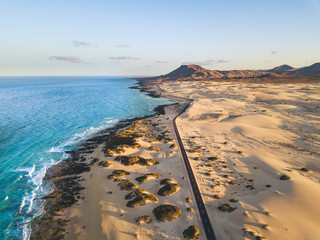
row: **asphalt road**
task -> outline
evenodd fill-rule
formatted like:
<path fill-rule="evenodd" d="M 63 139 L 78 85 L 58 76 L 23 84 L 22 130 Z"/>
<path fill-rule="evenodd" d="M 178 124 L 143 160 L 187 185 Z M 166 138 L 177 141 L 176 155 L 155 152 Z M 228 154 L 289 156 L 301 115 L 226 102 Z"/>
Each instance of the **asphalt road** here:
<path fill-rule="evenodd" d="M 190 101 L 182 110 L 178 115 L 173 118 L 173 125 L 176 136 L 181 152 L 186 168 L 193 191 L 198 208 L 200 216 L 202 221 L 206 236 L 208 240 L 216 240 L 216 239 L 211 223 L 204 204 L 200 191 L 198 186 L 193 172 L 184 147 L 177 128 L 176 123 L 176 119 L 188 108 L 192 101 L 191 99 Z"/>

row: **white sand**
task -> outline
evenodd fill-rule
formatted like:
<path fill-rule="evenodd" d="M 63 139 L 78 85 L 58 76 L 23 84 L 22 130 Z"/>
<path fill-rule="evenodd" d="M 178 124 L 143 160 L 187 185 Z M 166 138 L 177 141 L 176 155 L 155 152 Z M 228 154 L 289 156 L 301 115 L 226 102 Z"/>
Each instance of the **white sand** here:
<path fill-rule="evenodd" d="M 266 84 L 203 82 L 173 82 L 160 84 L 162 88 L 172 95 L 195 99 L 190 108 L 176 121 L 186 149 L 194 149 L 199 146 L 199 152 L 188 153 L 212 223 L 218 240 L 239 239 L 254 239 L 259 236 L 269 239 L 319 239 L 320 233 L 320 148 L 320 113 L 320 84 Z M 114 164 L 108 169 L 94 164 L 91 172 L 85 174 L 83 200 L 63 213 L 66 219 L 72 220 L 68 226 L 66 239 L 183 239 L 182 231 L 190 225 L 195 223 L 200 229 L 200 239 L 206 239 L 204 234 L 195 203 L 186 203 L 186 197 L 192 196 L 188 180 L 181 178 L 187 175 L 178 149 L 169 149 L 170 144 L 157 142 L 151 143 L 139 138 L 140 149 L 128 149 L 124 155 L 136 155 L 157 160 L 161 164 L 147 167 L 137 165 L 128 167 L 113 161 L 114 157 L 105 157 L 100 146 L 93 154 L 86 156 L 89 160 L 96 156 L 100 161 L 109 160 Z M 120 191 L 117 183 L 106 178 L 114 169 L 124 169 L 131 173 L 125 177 L 159 198 L 159 203 L 149 203 L 145 206 L 134 208 L 125 207 L 127 202 L 123 197 L 131 191 Z M 181 189 L 172 196 L 162 197 L 157 195 L 160 179 L 153 179 L 139 185 L 134 179 L 147 173 L 159 173 L 163 178 L 172 177 L 181 185 Z M 165 203 L 175 204 L 183 211 L 180 217 L 172 222 L 158 223 L 151 212 L 155 207 Z M 167 109 L 166 115 L 148 120 L 154 123 L 159 123 L 158 128 L 172 130 L 171 120 L 178 110 L 172 106 Z M 150 215 L 154 221 L 150 224 L 137 225 L 134 220 L 142 215 Z M 218 206 L 227 203 L 236 209 L 230 213 L 218 211 Z M 151 152 L 146 149 L 151 146 L 159 147 L 161 151 Z M 282 174 L 290 175 L 291 180 L 279 180 Z M 190 213 L 185 210 L 190 206 L 194 208 L 196 212 Z M 207 157 L 217 156 L 218 160 L 206 161 Z M 310 168 L 309 172 L 299 171 L 303 167 Z M 202 157 L 203 161 L 192 160 L 195 157 Z M 235 203 L 229 202 L 230 199 L 237 199 Z"/>
<path fill-rule="evenodd" d="M 197 225 L 200 229 L 201 239 L 205 238 L 194 201 L 190 203 L 186 203 L 186 198 L 190 196 L 193 198 L 188 180 L 181 178 L 186 176 L 186 172 L 177 148 L 172 149 L 168 147 L 175 141 L 169 143 L 157 142 L 150 143 L 139 137 L 139 143 L 143 146 L 137 149 L 127 149 L 125 153 L 120 155 L 128 155 L 139 156 L 147 158 L 152 158 L 158 161 L 160 164 L 148 167 L 139 165 L 129 166 L 125 166 L 118 162 L 112 160 L 120 154 L 116 154 L 112 157 L 105 157 L 102 151 L 103 145 L 96 149 L 94 153 L 86 156 L 89 162 L 93 158 L 97 158 L 101 161 L 108 160 L 112 162 L 111 168 L 104 168 L 95 163 L 90 172 L 83 175 L 86 179 L 83 183 L 85 190 L 81 191 L 84 198 L 80 203 L 73 206 L 63 213 L 65 218 L 71 220 L 67 228 L 67 234 L 66 239 L 123 239 L 127 240 L 134 239 L 183 239 L 183 230 L 193 224 Z M 141 188 L 146 190 L 155 196 L 159 199 L 159 203 L 149 203 L 144 206 L 133 208 L 126 207 L 127 201 L 124 196 L 132 191 L 120 191 L 118 183 L 106 178 L 116 169 L 122 169 L 131 172 L 125 178 L 131 180 Z M 157 222 L 151 211 L 160 204 L 172 204 L 180 208 L 182 212 L 181 216 L 171 222 Z M 161 179 L 171 177 L 182 186 L 179 191 L 172 195 L 163 197 L 158 195 L 157 191 L 162 187 L 159 183 Z M 176 112 L 175 106 L 171 106 L 166 109 L 166 114 L 160 118 L 151 118 L 142 121 L 147 122 L 160 124 L 156 126 L 162 130 L 171 130 L 171 120 L 166 118 L 172 118 Z M 151 179 L 148 181 L 140 184 L 134 179 L 147 173 L 158 173 L 163 177 L 159 179 Z M 149 215 L 152 219 L 152 223 L 139 225 L 135 222 L 138 216 Z M 159 147 L 161 151 L 152 151 L 146 150 L 151 146 Z M 193 207 L 196 212 L 187 212 L 187 207 Z M 173 133 L 169 133 L 170 137 L 174 137 Z M 112 194 L 107 193 L 111 190 Z"/>
<path fill-rule="evenodd" d="M 255 239 L 248 231 L 268 239 L 319 239 L 320 233 L 320 157 L 320 108 L 320 84 L 304 84 L 259 84 L 237 83 L 199 82 L 184 82 L 180 83 L 166 83 L 161 85 L 167 92 L 179 96 L 190 96 L 194 101 L 191 107 L 176 121 L 185 145 L 192 149 L 199 144 L 205 149 L 198 153 L 188 153 L 190 160 L 198 156 L 204 158 L 218 155 L 219 159 L 214 166 L 204 166 L 209 162 L 191 160 L 211 220 L 218 239 Z M 221 212 L 216 208 L 225 202 L 238 209 L 230 213 Z M 283 181 L 278 178 L 283 174 L 288 174 L 292 179 Z M 309 172 L 299 171 L 303 167 L 310 168 Z M 237 203 L 228 202 L 232 198 L 238 199 Z M 236 180 L 236 185 L 229 184 L 230 180 Z M 222 168 L 225 160 L 229 168 Z M 231 175 L 228 179 L 222 176 L 227 174 Z M 220 199 L 213 198 L 215 194 L 219 195 Z M 255 188 L 250 190 L 247 186 L 251 185 Z M 210 171 L 210 176 L 203 175 Z M 273 187 L 267 188 L 267 183 Z M 192 147 L 189 140 L 194 142 Z M 246 234 L 242 229 L 247 228 Z M 241 155 L 236 151 L 242 151 Z"/>

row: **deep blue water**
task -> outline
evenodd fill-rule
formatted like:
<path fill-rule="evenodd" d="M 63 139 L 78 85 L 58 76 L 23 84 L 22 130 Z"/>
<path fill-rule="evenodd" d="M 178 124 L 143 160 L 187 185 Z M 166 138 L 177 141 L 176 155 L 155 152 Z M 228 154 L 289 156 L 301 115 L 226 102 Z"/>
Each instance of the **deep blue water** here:
<path fill-rule="evenodd" d="M 112 126 L 119 120 L 153 114 L 152 109 L 156 106 L 171 103 L 167 100 L 151 98 L 136 90 L 127 88 L 136 84 L 136 80 L 106 77 L 0 77 L 0 208 L 0 239 L 27 239 L 29 223 L 32 217 L 42 212 L 42 205 L 41 196 L 49 191 L 42 183 L 42 179 L 48 167 L 66 157 L 64 151 L 71 148 L 94 132 Z"/>

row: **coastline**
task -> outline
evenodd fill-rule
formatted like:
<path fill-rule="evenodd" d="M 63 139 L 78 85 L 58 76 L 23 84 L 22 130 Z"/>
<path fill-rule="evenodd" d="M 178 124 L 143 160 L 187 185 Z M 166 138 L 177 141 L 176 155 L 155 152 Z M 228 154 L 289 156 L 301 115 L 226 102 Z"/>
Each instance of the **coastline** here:
<path fill-rule="evenodd" d="M 64 219 L 60 213 L 76 204 L 79 200 L 83 199 L 81 192 L 84 188 L 81 183 L 86 180 L 82 175 L 86 172 L 90 172 L 92 165 L 96 163 L 95 159 L 89 163 L 85 163 L 85 159 L 81 156 L 84 154 L 90 154 L 101 144 L 107 142 L 110 137 L 135 123 L 140 120 L 152 117 L 157 115 L 161 115 L 165 113 L 165 107 L 177 104 L 176 102 L 172 104 L 160 105 L 154 108 L 154 114 L 128 119 L 121 120 L 115 124 L 115 126 L 104 129 L 90 136 L 77 145 L 75 149 L 65 152 L 70 155 L 64 160 L 50 167 L 47 171 L 43 179 L 48 184 L 52 184 L 53 188 L 51 193 L 43 197 L 44 202 L 43 207 L 43 211 L 40 215 L 33 218 L 30 225 L 30 230 L 29 239 L 63 239 L 65 236 L 65 229 L 69 221 Z M 148 96 L 156 98 L 160 96 L 150 90 L 150 92 L 140 89 L 140 81 L 138 81 L 137 86 L 128 87 L 134 89 L 138 89 L 142 92 L 146 92 Z"/>
<path fill-rule="evenodd" d="M 320 154 L 317 146 L 319 130 L 317 123 L 319 84 L 289 83 L 284 84 L 231 82 L 199 81 L 174 82 L 154 82 L 149 85 L 140 84 L 132 87 L 148 93 L 152 96 L 159 97 L 164 92 L 166 98 L 177 101 L 187 96 L 194 100 L 190 107 L 177 120 L 179 131 L 215 232 L 218 240 L 241 237 L 245 239 L 271 239 L 286 235 L 293 239 L 301 239 L 304 235 L 312 239 L 314 233 L 320 233 L 315 227 L 320 223 L 315 213 L 320 213 L 319 205 L 320 190 L 319 186 L 320 178 L 318 170 L 320 166 L 316 159 Z M 77 203 L 58 213 L 60 217 L 55 216 L 58 226 L 55 234 L 67 234 L 65 239 L 88 239 L 88 236 L 98 239 L 183 239 L 182 231 L 192 223 L 200 228 L 200 240 L 205 236 L 189 183 L 186 179 L 186 172 L 178 150 L 171 149 L 169 144 L 162 140 L 149 139 L 150 135 L 161 135 L 168 130 L 172 130 L 172 118 L 183 108 L 184 102 L 162 107 L 162 112 L 158 115 L 139 119 L 117 131 L 126 133 L 130 129 L 137 133 L 144 133 L 143 137 L 137 138 L 140 145 L 136 150 L 125 146 L 125 152 L 116 153 L 115 156 L 106 156 L 103 144 L 88 143 L 88 151 L 82 156 L 78 156 L 81 164 L 85 163 L 90 166 L 90 173 L 84 167 L 79 175 L 84 179 L 71 179 L 71 186 L 74 180 L 78 180 L 79 186 L 75 185 L 75 190 L 82 191 L 80 195 L 75 191 Z M 139 225 L 135 222 L 142 215 L 151 213 L 154 206 L 159 204 L 151 203 L 134 209 L 127 208 L 125 198 L 126 191 L 120 191 L 118 182 L 124 179 L 108 180 L 111 172 L 118 169 L 126 170 L 131 174 L 123 178 L 133 182 L 158 198 L 160 204 L 174 204 L 180 208 L 182 213 L 179 219 L 169 223 L 159 223 L 154 220 L 148 224 Z M 175 177 L 174 181 L 182 187 L 174 195 L 166 197 L 156 195 L 161 180 L 155 179 L 141 184 L 136 181 L 137 177 L 150 173 L 161 174 L 162 178 Z M 161 164 L 147 167 L 135 166 L 125 166 L 117 161 L 117 157 L 131 155 L 154 159 Z M 293 219 L 302 218 L 307 219 L 305 224 L 299 224 Z M 159 147 L 159 152 L 153 152 L 148 149 L 153 146 Z M 102 162 L 112 163 L 111 167 L 101 167 Z M 174 138 L 173 134 L 168 131 L 165 137 Z M 283 176 L 290 176 L 284 182 Z M 192 213 L 185 210 L 192 208 Z M 62 219 L 70 221 L 70 225 Z M 63 227 L 65 232 L 59 232 Z M 190 196 L 190 202 L 186 201 Z"/>

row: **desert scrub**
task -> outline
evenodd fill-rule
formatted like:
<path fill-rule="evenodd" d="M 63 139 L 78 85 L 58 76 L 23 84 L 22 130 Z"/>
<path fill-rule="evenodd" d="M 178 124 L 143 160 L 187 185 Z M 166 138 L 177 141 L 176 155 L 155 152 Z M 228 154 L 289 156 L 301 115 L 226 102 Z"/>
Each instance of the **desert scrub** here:
<path fill-rule="evenodd" d="M 160 182 L 160 186 L 161 185 L 169 184 L 173 182 L 173 179 L 171 178 L 164 178 L 166 179 L 162 179 Z"/>
<path fill-rule="evenodd" d="M 139 182 L 140 183 L 146 182 L 147 181 L 151 179 L 156 179 L 161 178 L 161 175 L 160 174 L 150 173 L 148 174 L 146 174 L 142 176 L 136 178 L 135 180 Z"/>
<path fill-rule="evenodd" d="M 187 203 L 190 203 L 192 201 L 191 197 L 187 197 L 186 200 Z"/>
<path fill-rule="evenodd" d="M 148 224 L 152 222 L 152 220 L 150 216 L 146 215 L 142 216 L 141 216 L 137 218 L 136 223 L 139 225 L 143 223 L 147 223 Z"/>
<path fill-rule="evenodd" d="M 188 207 L 187 210 L 189 212 L 193 212 L 195 210 L 191 207 Z"/>
<path fill-rule="evenodd" d="M 214 161 L 220 159 L 216 156 L 212 156 L 214 157 L 208 157 L 207 160 L 212 161 Z"/>
<path fill-rule="evenodd" d="M 235 185 L 237 182 L 234 180 L 230 181 L 229 182 L 230 185 Z"/>
<path fill-rule="evenodd" d="M 144 166 L 149 166 L 153 165 L 158 164 L 158 161 L 157 161 L 153 159 L 146 159 L 142 157 L 138 156 L 117 156 L 115 159 L 115 161 L 120 161 L 123 165 L 128 166 L 134 165 L 137 164 Z"/>
<path fill-rule="evenodd" d="M 193 149 L 191 149 L 187 150 L 191 153 L 201 153 L 200 149 L 201 151 L 201 147 L 199 146 L 197 147 Z"/>
<path fill-rule="evenodd" d="M 110 161 L 105 160 L 105 161 L 100 162 L 98 165 L 103 167 L 106 168 L 110 167 L 112 164 Z"/>
<path fill-rule="evenodd" d="M 308 168 L 304 167 L 300 169 L 301 171 L 308 172 L 310 171 Z"/>
<path fill-rule="evenodd" d="M 189 226 L 187 229 L 186 228 L 183 232 L 183 235 L 185 239 L 190 240 L 194 240 L 198 239 L 199 233 L 199 229 L 194 225 Z"/>
<path fill-rule="evenodd" d="M 212 198 L 219 199 L 220 199 L 220 196 L 217 194 L 216 194 L 212 196 L 214 197 Z"/>
<path fill-rule="evenodd" d="M 176 143 L 172 144 L 168 147 L 171 148 L 176 148 L 178 146 L 175 144 Z"/>
<path fill-rule="evenodd" d="M 180 188 L 180 185 L 175 183 L 168 183 L 170 184 L 165 184 L 163 187 L 158 190 L 158 195 L 163 196 L 167 196 L 172 195 L 177 192 Z"/>
<path fill-rule="evenodd" d="M 211 176 L 211 172 L 206 172 L 205 175 L 207 176 Z"/>
<path fill-rule="evenodd" d="M 280 178 L 280 180 L 289 180 L 290 178 L 290 176 L 286 175 L 282 175 Z"/>
<path fill-rule="evenodd" d="M 120 181 L 122 182 L 117 185 L 119 186 L 121 190 L 128 190 L 126 191 L 132 190 L 137 188 L 137 185 L 132 182 L 131 181 L 127 179 L 124 179 Z"/>
<path fill-rule="evenodd" d="M 151 146 L 147 149 L 150 151 L 160 151 L 160 148 L 153 146 Z"/>
<path fill-rule="evenodd" d="M 199 157 L 192 158 L 196 161 L 202 161 L 203 159 Z"/>
<path fill-rule="evenodd" d="M 144 135 L 130 132 L 132 131 L 125 130 L 111 136 L 110 136 L 104 148 L 104 152 L 106 156 L 113 156 L 114 152 L 121 153 L 125 151 L 124 149 L 125 147 L 130 148 L 136 148 L 141 146 L 142 145 L 138 144 L 136 138 L 141 137 Z"/>
<path fill-rule="evenodd" d="M 137 189 L 132 192 L 126 195 L 125 198 L 125 199 L 130 200 L 127 204 L 127 208 L 128 207 L 132 208 L 145 205 L 149 202 L 156 202 L 160 201 L 153 195 L 147 192 L 143 189 Z"/>
<path fill-rule="evenodd" d="M 120 178 L 126 175 L 127 175 L 131 174 L 127 171 L 125 170 L 114 170 L 111 175 L 108 176 L 108 179 L 116 178 Z"/>
<path fill-rule="evenodd" d="M 217 208 L 221 211 L 224 212 L 229 212 L 229 213 L 237 209 L 235 207 L 231 207 L 230 204 L 226 203 L 221 205 Z"/>
<path fill-rule="evenodd" d="M 177 207 L 173 205 L 168 204 L 164 204 L 157 207 L 153 210 L 153 213 L 156 218 L 159 222 L 170 221 L 170 222 L 177 218 L 181 215 L 181 210 Z"/>

